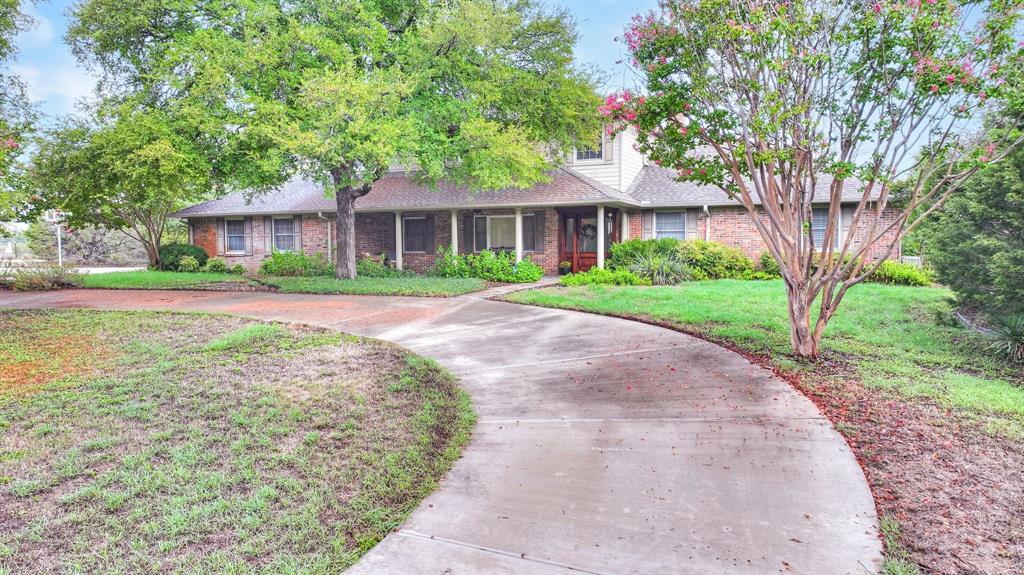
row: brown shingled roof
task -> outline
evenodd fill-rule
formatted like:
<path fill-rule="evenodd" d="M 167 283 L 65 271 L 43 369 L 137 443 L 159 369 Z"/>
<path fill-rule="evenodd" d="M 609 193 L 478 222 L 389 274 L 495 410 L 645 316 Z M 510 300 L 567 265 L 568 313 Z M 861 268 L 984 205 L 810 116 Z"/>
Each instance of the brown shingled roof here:
<path fill-rule="evenodd" d="M 588 204 L 602 203 L 636 205 L 635 201 L 628 196 L 567 168 L 551 171 L 550 181 L 525 189 L 471 192 L 465 187 L 442 182 L 436 189 L 431 189 L 402 173 L 390 173 L 375 183 L 367 195 L 356 200 L 355 207 L 357 212 L 497 207 Z M 178 217 L 335 212 L 334 200 L 326 196 L 322 186 L 317 182 L 296 178 L 275 190 L 247 198 L 246 192 L 236 192 L 217 199 L 184 208 L 171 216 Z"/>
<path fill-rule="evenodd" d="M 626 192 L 644 207 L 671 207 L 740 205 L 738 201 L 730 198 L 721 190 L 712 186 L 704 186 L 691 182 L 681 182 L 676 180 L 677 174 L 674 170 L 655 166 L 645 166 Z M 861 198 L 860 181 L 849 179 L 844 182 L 842 202 L 858 202 Z M 828 174 L 820 174 L 817 179 L 815 196 L 822 201 L 827 203 L 829 190 L 833 180 Z M 873 199 L 877 199 L 877 186 L 875 191 Z M 755 193 L 755 203 L 760 203 Z"/>

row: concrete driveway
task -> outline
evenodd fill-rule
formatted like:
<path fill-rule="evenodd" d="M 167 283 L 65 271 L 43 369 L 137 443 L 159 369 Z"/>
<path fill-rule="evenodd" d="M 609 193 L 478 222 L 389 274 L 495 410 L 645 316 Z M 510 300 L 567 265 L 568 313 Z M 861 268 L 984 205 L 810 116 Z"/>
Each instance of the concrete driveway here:
<path fill-rule="evenodd" d="M 487 301 L 488 293 L 445 299 L 213 292 L 72 290 L 37 294 L 0 293 L 0 307 L 72 307 L 226 312 L 265 319 L 303 322 L 393 341 L 435 359 L 459 376 L 480 417 L 470 445 L 439 488 L 393 533 L 348 571 L 357 574 L 639 574 L 797 573 L 823 575 L 875 573 L 881 554 L 874 503 L 861 470 L 844 441 L 809 401 L 775 376 L 727 350 L 677 332 L 619 319 Z"/>

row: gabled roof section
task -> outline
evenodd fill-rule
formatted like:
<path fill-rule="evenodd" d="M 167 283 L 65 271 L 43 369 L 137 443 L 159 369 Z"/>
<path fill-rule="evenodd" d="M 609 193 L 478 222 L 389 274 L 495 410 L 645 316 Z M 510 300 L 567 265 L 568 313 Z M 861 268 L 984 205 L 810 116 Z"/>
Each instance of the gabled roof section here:
<path fill-rule="evenodd" d="M 655 166 L 645 166 L 626 192 L 643 207 L 675 207 L 718 206 L 741 205 L 738 201 L 730 198 L 721 190 L 712 186 L 705 186 L 689 182 L 676 181 L 677 173 L 673 170 Z M 849 179 L 844 182 L 842 202 L 858 202 L 861 198 L 860 181 Z M 815 197 L 827 203 L 829 190 L 834 178 L 826 174 L 821 174 L 817 177 Z M 878 198 L 878 188 L 873 191 L 871 201 Z M 755 203 L 760 203 L 755 193 Z"/>
<path fill-rule="evenodd" d="M 631 197 L 567 168 L 560 168 L 549 173 L 550 181 L 525 189 L 470 192 L 468 188 L 443 182 L 433 189 L 416 181 L 404 173 L 389 173 L 376 182 L 369 193 L 355 202 L 356 212 L 408 210 L 470 209 L 492 207 L 596 204 L 600 203 L 638 205 Z M 296 178 L 274 190 L 247 198 L 245 192 L 238 192 L 182 209 L 170 215 L 177 217 L 195 217 L 335 212 L 334 198 L 327 197 L 323 188 L 318 182 Z"/>

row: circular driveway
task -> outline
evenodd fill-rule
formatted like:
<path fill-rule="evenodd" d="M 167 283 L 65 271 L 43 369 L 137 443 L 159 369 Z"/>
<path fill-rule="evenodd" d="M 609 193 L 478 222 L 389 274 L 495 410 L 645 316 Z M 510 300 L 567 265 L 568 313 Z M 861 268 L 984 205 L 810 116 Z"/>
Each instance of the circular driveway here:
<path fill-rule="evenodd" d="M 479 418 L 472 441 L 440 486 L 404 523 L 347 572 L 359 574 L 647 574 L 800 573 L 822 575 L 860 574 L 877 572 L 881 554 L 874 503 L 862 472 L 846 444 L 812 403 L 774 375 L 730 351 L 682 333 L 626 320 L 486 300 L 495 291 L 449 299 L 219 292 L 69 290 L 44 293 L 0 292 L 0 307 L 69 307 L 224 312 L 264 319 L 301 322 L 392 341 L 437 361 L 457 375 L 472 398 Z"/>

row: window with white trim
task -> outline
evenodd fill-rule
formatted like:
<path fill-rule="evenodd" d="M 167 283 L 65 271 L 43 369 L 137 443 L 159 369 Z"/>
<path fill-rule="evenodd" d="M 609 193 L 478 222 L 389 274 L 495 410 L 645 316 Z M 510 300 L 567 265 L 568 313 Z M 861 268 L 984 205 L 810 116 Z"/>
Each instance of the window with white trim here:
<path fill-rule="evenodd" d="M 686 239 L 686 215 L 685 211 L 659 211 L 654 213 L 655 225 L 655 238 L 674 238 L 682 240 Z"/>
<path fill-rule="evenodd" d="M 245 253 L 245 230 L 244 219 L 238 218 L 236 219 L 225 219 L 226 251 L 230 253 Z"/>
<path fill-rule="evenodd" d="M 502 250 L 511 251 L 515 249 L 515 215 L 498 215 L 496 216 L 475 216 L 474 221 L 474 251 L 478 252 L 486 249 L 495 251 Z M 522 214 L 523 242 L 523 251 L 530 252 L 536 251 L 536 219 L 534 214 Z"/>
<path fill-rule="evenodd" d="M 823 247 L 825 231 L 828 224 L 829 210 L 829 206 L 812 206 L 811 229 L 811 235 L 815 249 L 820 249 Z M 836 223 L 836 228 L 833 232 L 832 238 L 834 247 L 838 248 L 841 225 L 841 221 Z M 841 210 L 838 215 L 841 219 Z"/>
<path fill-rule="evenodd" d="M 403 252 L 410 253 L 422 253 L 426 252 L 427 240 L 427 220 L 425 216 L 413 216 L 411 217 L 403 217 Z"/>
<path fill-rule="evenodd" d="M 603 160 L 604 142 L 604 136 L 602 135 L 599 139 L 596 146 L 592 148 L 590 147 L 579 148 L 575 150 L 575 157 L 576 161 Z"/>
<path fill-rule="evenodd" d="M 288 217 L 286 218 L 273 218 L 273 246 L 275 251 L 295 251 L 296 247 L 296 236 L 297 232 L 295 219 Z"/>

